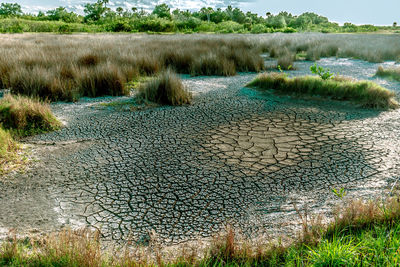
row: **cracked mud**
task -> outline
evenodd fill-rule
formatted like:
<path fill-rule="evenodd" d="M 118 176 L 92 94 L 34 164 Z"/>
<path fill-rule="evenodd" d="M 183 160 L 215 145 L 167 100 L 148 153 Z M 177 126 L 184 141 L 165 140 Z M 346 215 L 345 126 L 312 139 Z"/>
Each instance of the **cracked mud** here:
<path fill-rule="evenodd" d="M 141 239 L 152 229 L 166 242 L 174 243 L 197 237 L 207 237 L 220 230 L 229 222 L 249 232 L 269 227 L 278 231 L 284 229 L 276 224 L 290 221 L 296 212 L 289 206 L 293 198 L 303 201 L 312 199 L 316 210 L 325 207 L 332 201 L 331 188 L 342 187 L 358 194 L 370 196 L 399 177 L 400 123 L 400 111 L 381 112 L 354 108 L 348 104 L 324 102 L 319 100 L 301 100 L 262 94 L 243 87 L 255 74 L 246 74 L 231 78 L 200 77 L 185 79 L 185 85 L 195 93 L 194 105 L 184 107 L 167 107 L 135 112 L 123 112 L 110 109 L 96 109 L 93 102 L 110 100 L 86 100 L 73 104 L 58 103 L 53 106 L 54 113 L 67 124 L 62 130 L 24 140 L 38 159 L 27 172 L 3 181 L 0 191 L 0 227 L 8 228 L 50 230 L 66 225 L 89 225 L 100 229 L 105 239 L 114 240 Z"/>

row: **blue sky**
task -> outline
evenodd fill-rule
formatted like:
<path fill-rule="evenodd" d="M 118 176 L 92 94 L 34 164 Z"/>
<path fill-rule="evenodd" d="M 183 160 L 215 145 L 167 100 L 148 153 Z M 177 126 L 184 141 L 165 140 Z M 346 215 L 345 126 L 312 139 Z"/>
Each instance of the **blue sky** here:
<path fill-rule="evenodd" d="M 336 0 L 332 1 L 314 0 L 236 0 L 232 1 L 226 0 L 190 0 L 186 1 L 178 0 L 163 1 L 153 0 L 111 0 L 110 2 L 112 7 L 120 6 L 127 7 L 142 7 L 146 9 L 151 9 L 157 4 L 162 3 L 166 3 L 175 8 L 188 9 L 194 10 L 204 6 L 225 7 L 230 4 L 235 7 L 240 7 L 242 10 L 249 11 L 263 15 L 268 11 L 275 14 L 281 11 L 287 11 L 293 14 L 300 14 L 304 12 L 314 12 L 326 16 L 332 21 L 341 23 L 350 22 L 357 24 L 391 25 L 395 21 L 400 24 L 400 0 Z M 66 6 L 77 12 L 83 12 L 83 3 L 92 2 L 96 0 L 15 0 L 17 1 L 8 0 L 7 2 L 17 2 L 23 6 L 24 11 L 31 12 L 36 12 L 40 10 L 47 10 L 59 6 Z"/>

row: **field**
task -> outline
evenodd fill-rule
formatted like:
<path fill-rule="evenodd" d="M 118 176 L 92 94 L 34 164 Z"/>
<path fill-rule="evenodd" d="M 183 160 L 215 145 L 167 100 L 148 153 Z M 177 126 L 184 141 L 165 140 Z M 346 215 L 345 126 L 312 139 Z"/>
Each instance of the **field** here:
<path fill-rule="evenodd" d="M 7 231 L 14 228 L 17 236 L 0 250 L 0 264 L 39 264 L 41 259 L 57 264 L 62 259 L 81 266 L 113 266 L 128 265 L 143 256 L 144 264 L 167 262 L 173 264 L 222 265 L 283 264 L 322 265 L 332 260 L 338 264 L 367 262 L 384 264 L 397 257 L 392 250 L 398 239 L 398 207 L 394 198 L 385 198 L 385 205 L 368 201 L 393 192 L 398 182 L 400 153 L 400 111 L 398 107 L 400 83 L 396 78 L 400 56 L 400 36 L 395 34 L 364 34 L 277 33 L 260 35 L 238 34 L 149 35 L 145 34 L 0 34 L 0 200 L 0 240 L 6 239 Z M 172 258 L 157 256 L 158 247 L 178 245 L 189 241 L 199 247 L 204 240 L 206 253 L 195 257 L 187 251 Z M 103 254 L 99 241 L 140 246 L 135 257 L 120 255 L 113 259 Z M 74 229 L 88 228 L 96 230 L 96 235 L 78 231 L 83 240 L 68 230 L 38 243 L 16 241 L 20 237 L 57 232 L 66 227 Z M 324 219 L 318 226 L 321 231 L 305 241 L 296 237 L 298 231 L 308 236 L 311 214 Z M 336 213 L 331 210 L 344 199 L 360 206 L 356 211 L 346 204 Z M 239 231 L 211 239 L 226 229 L 227 224 Z M 386 234 L 392 235 L 392 242 L 382 245 L 379 240 Z M 360 225 L 354 232 L 345 232 L 352 223 Z M 271 247 L 269 242 L 280 239 L 286 243 Z M 378 257 L 380 249 L 387 252 L 387 261 Z M 373 252 L 367 257 L 362 257 L 368 245 Z M 90 254 L 93 262 L 88 262 L 79 256 Z M 263 244 L 260 252 L 255 239 Z M 338 231 L 331 235 L 334 225 Z"/>

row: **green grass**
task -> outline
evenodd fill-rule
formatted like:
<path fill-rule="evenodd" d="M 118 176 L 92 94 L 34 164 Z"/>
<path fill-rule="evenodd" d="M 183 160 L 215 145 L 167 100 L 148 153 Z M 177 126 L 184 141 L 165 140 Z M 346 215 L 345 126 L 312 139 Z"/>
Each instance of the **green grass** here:
<path fill-rule="evenodd" d="M 342 77 L 335 77 L 331 79 L 324 80 L 318 77 L 312 76 L 306 76 L 291 78 L 282 73 L 264 73 L 259 75 L 251 82 L 247 86 L 265 90 L 272 89 L 280 93 L 298 95 L 303 95 L 318 96 L 335 100 L 340 100 L 351 101 L 364 107 L 373 108 L 390 109 L 398 107 L 398 103 L 395 99 L 395 93 L 372 82 L 368 81 L 358 81 Z"/>
<path fill-rule="evenodd" d="M 387 78 L 398 81 L 400 81 L 400 67 L 394 67 L 385 69 L 381 66 L 379 66 L 377 72 L 376 71 L 376 76 L 380 77 Z"/>

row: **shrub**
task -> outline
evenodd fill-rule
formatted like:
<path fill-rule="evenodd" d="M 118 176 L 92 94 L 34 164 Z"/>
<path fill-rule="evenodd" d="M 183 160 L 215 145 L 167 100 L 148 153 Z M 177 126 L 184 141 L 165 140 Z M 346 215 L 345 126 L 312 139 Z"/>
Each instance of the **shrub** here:
<path fill-rule="evenodd" d="M 53 115 L 48 105 L 42 102 L 25 97 L 19 96 L 6 95 L 5 97 L 0 100 L 0 123 L 5 129 L 9 129 L 15 134 L 19 136 L 26 136 L 46 132 L 55 130 L 60 128 L 61 124 Z"/>
<path fill-rule="evenodd" d="M 310 67 L 310 71 L 314 74 L 318 75 L 321 79 L 326 80 L 331 79 L 334 74 L 329 71 L 331 70 L 327 69 L 322 68 L 324 67 L 318 66 L 316 65 L 318 64 L 314 64 L 314 65 Z"/>
<path fill-rule="evenodd" d="M 400 67 L 394 67 L 385 69 L 381 66 L 379 66 L 377 70 L 376 75 L 377 76 L 385 78 L 389 78 L 395 80 L 400 81 Z"/>
<path fill-rule="evenodd" d="M 203 21 L 195 30 L 195 31 L 200 32 L 215 32 L 216 26 L 216 24 L 212 22 L 207 22 Z"/>
<path fill-rule="evenodd" d="M 244 29 L 243 25 L 233 21 L 227 21 L 217 24 L 215 30 L 220 33 L 231 33 L 240 32 L 244 30 Z"/>
<path fill-rule="evenodd" d="M 255 34 L 264 33 L 268 33 L 269 31 L 269 27 L 268 29 L 265 25 L 261 24 L 257 24 L 253 25 L 251 29 L 251 33 Z"/>
<path fill-rule="evenodd" d="M 372 82 L 368 81 L 355 81 L 347 79 L 336 78 L 328 80 L 324 80 L 319 77 L 308 76 L 289 78 L 284 74 L 279 73 L 265 73 L 260 75 L 247 86 L 263 89 L 273 89 L 279 92 L 290 94 L 311 95 L 318 95 L 324 97 L 329 97 L 336 100 L 349 100 L 360 104 L 365 107 L 380 108 L 385 108 L 385 109 L 398 107 L 398 104 L 395 100 L 395 93 Z"/>
<path fill-rule="evenodd" d="M 156 77 L 144 84 L 139 88 L 139 96 L 149 101 L 164 105 L 170 105 L 175 106 L 179 105 L 190 104 L 192 97 L 190 93 L 185 89 L 180 79 L 175 73 L 170 70 L 168 70 L 161 73 Z"/>

